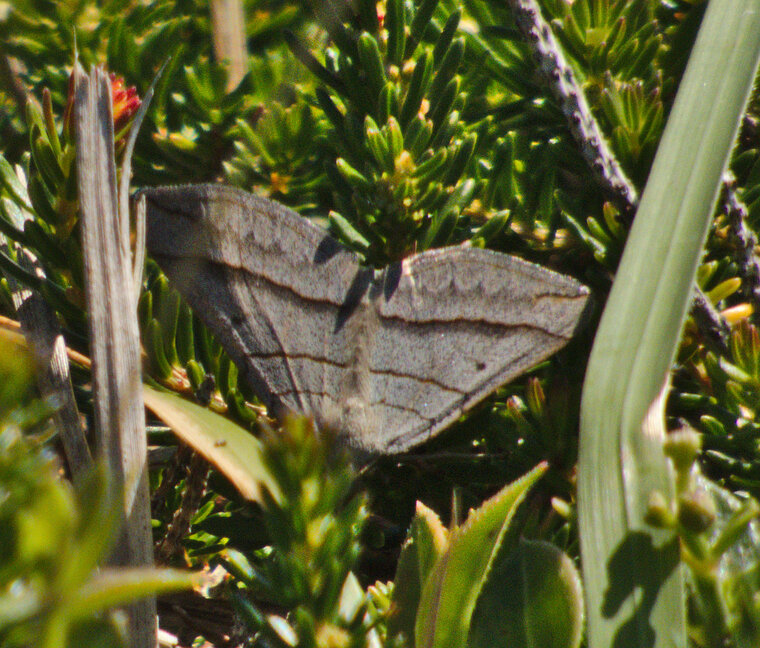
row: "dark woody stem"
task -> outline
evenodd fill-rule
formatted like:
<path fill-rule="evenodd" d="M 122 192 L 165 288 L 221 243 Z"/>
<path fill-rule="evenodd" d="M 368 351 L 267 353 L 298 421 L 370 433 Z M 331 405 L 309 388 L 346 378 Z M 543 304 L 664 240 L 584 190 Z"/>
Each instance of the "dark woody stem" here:
<path fill-rule="evenodd" d="M 751 302 L 756 313 L 760 308 L 760 263 L 755 253 L 758 243 L 757 237 L 746 225 L 748 214 L 747 206 L 738 198 L 736 190 L 736 178 L 728 171 L 724 176 L 723 185 L 723 197 L 722 210 L 725 215 L 729 229 L 729 241 L 736 253 L 733 259 L 738 263 L 744 294 Z"/>
<path fill-rule="evenodd" d="M 509 0 L 515 21 L 531 48 L 533 57 L 553 96 L 567 120 L 569 128 L 580 148 L 582 155 L 593 171 L 598 181 L 607 192 L 623 201 L 625 212 L 634 213 L 639 198 L 636 188 L 626 175 L 606 141 L 571 67 L 566 60 L 549 24 L 543 17 L 538 3 L 534 0 Z"/>

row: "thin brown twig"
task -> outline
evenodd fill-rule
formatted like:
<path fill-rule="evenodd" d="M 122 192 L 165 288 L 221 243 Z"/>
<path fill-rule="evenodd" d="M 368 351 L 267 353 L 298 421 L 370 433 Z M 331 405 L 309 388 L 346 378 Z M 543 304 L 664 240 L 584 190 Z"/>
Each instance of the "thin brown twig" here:
<path fill-rule="evenodd" d="M 187 467 L 193 455 L 192 449 L 185 444 L 179 444 L 177 451 L 169 464 L 165 469 L 160 483 L 152 495 L 151 502 L 152 510 L 154 516 L 160 516 L 167 507 L 167 498 L 170 492 L 175 489 L 187 472 Z"/>
<path fill-rule="evenodd" d="M 192 520 L 198 510 L 203 497 L 206 491 L 210 467 L 207 461 L 198 453 L 193 453 L 187 466 L 185 487 L 182 496 L 181 504 L 175 513 L 164 537 L 157 545 L 155 551 L 156 558 L 159 563 L 168 564 L 181 548 L 181 542 L 190 530 Z"/>

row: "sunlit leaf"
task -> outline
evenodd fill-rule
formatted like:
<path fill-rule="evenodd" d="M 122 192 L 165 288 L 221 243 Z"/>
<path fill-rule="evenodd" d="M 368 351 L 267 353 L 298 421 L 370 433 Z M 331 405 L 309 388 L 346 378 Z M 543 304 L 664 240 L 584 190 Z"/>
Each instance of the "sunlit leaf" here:
<path fill-rule="evenodd" d="M 251 500 L 260 500 L 262 485 L 276 498 L 280 497 L 278 486 L 266 467 L 263 459 L 261 442 L 246 430 L 220 415 L 171 393 L 161 392 L 146 386 L 144 390 L 145 405 L 167 424 L 180 439 L 202 455 L 225 475 L 245 497 Z"/>

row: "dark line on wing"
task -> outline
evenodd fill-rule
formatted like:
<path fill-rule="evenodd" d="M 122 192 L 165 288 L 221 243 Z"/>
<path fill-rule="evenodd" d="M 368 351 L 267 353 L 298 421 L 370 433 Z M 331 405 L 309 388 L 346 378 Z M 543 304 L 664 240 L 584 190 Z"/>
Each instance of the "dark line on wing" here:
<path fill-rule="evenodd" d="M 289 353 L 284 351 L 276 352 L 259 353 L 247 351 L 246 356 L 250 358 L 263 359 L 278 359 L 282 358 L 307 360 L 312 361 L 318 364 L 324 364 L 343 369 L 349 370 L 348 364 L 337 362 L 328 358 L 324 358 L 304 353 Z M 400 378 L 407 378 L 425 384 L 430 384 L 435 386 L 440 389 L 462 395 L 466 394 L 466 392 L 431 378 L 424 378 L 413 374 L 409 374 L 388 369 L 376 369 L 368 367 L 370 373 L 376 375 L 385 375 Z"/>
<path fill-rule="evenodd" d="M 377 401 L 373 401 L 367 404 L 370 407 L 377 405 L 382 405 L 405 412 L 412 412 L 419 418 L 425 421 L 432 422 L 436 421 L 436 417 L 428 417 L 413 408 L 387 402 L 385 399 Z M 304 389 L 303 393 L 324 398 L 328 398 L 338 406 L 342 405 L 331 394 L 314 390 Z M 292 390 L 288 390 L 283 392 L 276 392 L 277 397 L 282 396 L 292 395 Z"/>
<path fill-rule="evenodd" d="M 438 415 L 424 419 L 428 422 L 423 425 L 419 425 L 402 436 L 390 443 L 389 447 L 397 445 L 402 438 L 417 437 L 422 430 L 428 430 L 428 440 L 434 434 L 433 430 L 439 430 L 445 421 L 452 421 L 460 416 L 470 409 L 486 399 L 490 395 L 503 383 L 502 373 L 490 374 L 486 379 L 480 381 L 474 389 L 467 392 L 462 392 L 462 396 L 449 407 L 443 409 Z M 495 381 L 499 383 L 493 389 L 487 388 L 484 392 L 484 386 Z M 513 362 L 518 362 L 527 356 L 529 352 L 525 351 L 522 355 Z"/>
<path fill-rule="evenodd" d="M 526 328 L 540 331 L 551 337 L 565 340 L 569 340 L 571 336 L 565 336 L 554 333 L 544 328 L 529 322 L 507 323 L 478 318 L 455 317 L 448 319 L 431 318 L 422 320 L 412 320 L 396 315 L 384 315 L 378 312 L 378 317 L 384 321 L 395 321 L 414 326 L 443 325 L 454 323 L 467 323 L 500 328 L 507 331 L 518 328 Z M 311 297 L 303 294 L 291 286 L 277 282 L 261 273 L 254 272 L 244 267 L 236 266 L 207 259 L 201 259 L 203 262 L 226 271 L 239 272 L 256 280 L 263 281 L 269 285 L 308 303 L 340 310 L 346 302 L 339 302 L 328 299 Z M 532 296 L 535 301 L 547 298 L 554 298 L 569 301 L 588 298 L 589 294 L 568 295 L 546 292 Z M 175 260 L 197 260 L 197 257 L 171 256 L 161 254 L 153 257 L 157 260 L 164 258 Z"/>
<path fill-rule="evenodd" d="M 256 302 L 258 310 L 265 319 L 265 323 L 269 328 L 271 334 L 276 343 L 280 348 L 284 348 L 278 332 L 268 313 L 261 305 L 255 294 L 250 294 L 249 298 Z M 285 369 L 296 394 L 296 399 L 302 409 L 305 410 L 305 404 L 298 393 L 299 384 L 288 360 L 288 355 L 283 355 L 284 361 Z"/>
<path fill-rule="evenodd" d="M 489 383 L 502 380 L 499 374 L 491 374 L 486 380 L 480 381 L 475 389 L 465 392 L 457 392 L 461 395 L 446 407 L 436 416 L 427 416 L 413 408 L 387 402 L 385 399 L 368 403 L 369 407 L 380 404 L 398 410 L 412 413 L 422 421 L 407 433 L 391 442 L 388 447 L 392 448 L 399 445 L 399 441 L 411 437 L 417 437 L 423 429 L 428 431 L 428 439 L 432 434 L 432 430 L 438 430 L 442 422 L 454 420 L 486 398 L 492 393 L 490 389 L 484 392 L 483 386 Z M 337 405 L 341 404 L 331 394 L 314 390 L 304 389 L 305 393 L 329 399 Z M 292 389 L 284 392 L 273 392 L 277 398 L 285 396 L 292 396 Z M 527 350 L 517 361 L 527 355 Z M 355 431 L 345 430 L 350 433 Z"/>

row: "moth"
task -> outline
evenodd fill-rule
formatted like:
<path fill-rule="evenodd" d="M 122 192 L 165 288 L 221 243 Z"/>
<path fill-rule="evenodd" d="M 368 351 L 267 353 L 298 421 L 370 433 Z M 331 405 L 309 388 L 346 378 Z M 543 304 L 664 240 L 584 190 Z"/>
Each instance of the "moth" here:
<path fill-rule="evenodd" d="M 455 247 L 422 252 L 378 271 L 361 265 L 358 257 L 313 223 L 276 202 L 221 185 L 191 185 L 141 190 L 146 202 L 147 250 L 238 366 L 240 375 L 275 415 L 287 409 L 313 417 L 317 426 L 335 430 L 352 449 L 373 454 L 403 452 L 436 434 L 493 391 L 560 349 L 572 336 L 589 301 L 589 289 L 573 279 L 515 257 L 483 249 Z"/>

